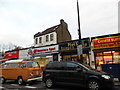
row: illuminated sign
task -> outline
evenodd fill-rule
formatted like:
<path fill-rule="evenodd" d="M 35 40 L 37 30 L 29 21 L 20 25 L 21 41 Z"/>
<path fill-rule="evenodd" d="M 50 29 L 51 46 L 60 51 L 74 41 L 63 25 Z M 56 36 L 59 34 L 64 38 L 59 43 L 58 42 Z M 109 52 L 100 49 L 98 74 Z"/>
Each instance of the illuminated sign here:
<path fill-rule="evenodd" d="M 95 49 L 99 49 L 106 48 L 119 47 L 120 47 L 120 36 L 115 36 L 113 37 L 109 37 L 101 38 L 93 39 L 92 41 L 94 50 Z"/>

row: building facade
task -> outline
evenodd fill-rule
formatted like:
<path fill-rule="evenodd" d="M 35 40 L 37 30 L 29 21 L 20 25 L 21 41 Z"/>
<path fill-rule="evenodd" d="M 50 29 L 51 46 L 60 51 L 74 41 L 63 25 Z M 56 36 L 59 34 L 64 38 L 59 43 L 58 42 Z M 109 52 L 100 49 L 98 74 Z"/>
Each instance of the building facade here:
<path fill-rule="evenodd" d="M 44 32 L 39 32 L 34 35 L 34 45 L 35 47 L 44 46 L 52 44 L 57 44 L 58 42 L 62 42 L 71 40 L 71 35 L 69 31 L 68 30 L 67 22 L 66 24 L 62 18 L 60 21 L 60 24 L 49 28 L 43 31 Z"/>
<path fill-rule="evenodd" d="M 117 63 L 120 63 L 120 33 L 116 33 L 118 34 L 112 34 L 100 36 L 94 37 L 92 37 L 92 49 L 94 53 L 94 60 L 95 66 L 96 68 L 101 70 L 101 64 Z"/>

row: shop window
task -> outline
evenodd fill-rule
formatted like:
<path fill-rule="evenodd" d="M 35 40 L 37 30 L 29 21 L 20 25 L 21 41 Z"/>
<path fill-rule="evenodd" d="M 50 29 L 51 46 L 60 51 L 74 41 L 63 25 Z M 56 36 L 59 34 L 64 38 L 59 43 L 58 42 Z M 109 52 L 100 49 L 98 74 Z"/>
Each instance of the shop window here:
<path fill-rule="evenodd" d="M 112 51 L 113 55 L 113 59 L 114 59 L 113 63 L 120 63 L 120 52 L 116 51 Z"/>

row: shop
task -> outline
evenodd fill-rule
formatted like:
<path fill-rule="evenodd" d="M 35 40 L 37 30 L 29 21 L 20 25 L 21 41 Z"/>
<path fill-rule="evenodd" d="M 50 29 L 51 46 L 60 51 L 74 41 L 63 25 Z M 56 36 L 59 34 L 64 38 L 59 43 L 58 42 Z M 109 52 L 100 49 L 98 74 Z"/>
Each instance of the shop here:
<path fill-rule="evenodd" d="M 101 70 L 101 64 L 117 63 L 120 63 L 120 35 L 118 32 L 118 34 L 104 35 L 106 36 L 93 37 L 92 40 L 93 50 L 94 54 L 95 66 L 96 68 Z"/>
<path fill-rule="evenodd" d="M 79 45 L 79 40 L 71 40 L 73 41 L 64 42 L 59 44 L 59 50 L 61 58 L 61 60 L 72 61 L 80 61 L 81 57 L 80 59 L 81 55 L 79 54 L 78 53 L 77 48 Z M 86 38 L 82 39 L 82 54 L 81 52 L 82 56 L 83 62 L 85 64 L 90 64 L 90 39 L 89 38 Z"/>
<path fill-rule="evenodd" d="M 28 50 L 28 54 L 31 55 L 30 58 L 35 60 L 35 61 L 39 62 L 40 66 L 43 67 L 49 62 L 52 61 L 56 61 L 60 58 L 58 58 L 59 53 L 58 55 L 58 48 L 59 50 L 58 45 L 51 45 L 53 46 L 49 46 L 37 48 L 31 48 Z"/>

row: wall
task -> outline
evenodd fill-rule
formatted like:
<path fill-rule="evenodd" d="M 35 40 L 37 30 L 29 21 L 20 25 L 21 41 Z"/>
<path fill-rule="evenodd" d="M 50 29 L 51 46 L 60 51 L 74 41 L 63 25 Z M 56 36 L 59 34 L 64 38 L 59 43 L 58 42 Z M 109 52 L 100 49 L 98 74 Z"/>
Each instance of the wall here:
<path fill-rule="evenodd" d="M 56 44 L 57 42 L 57 37 L 56 39 L 57 35 L 56 32 L 53 32 L 51 33 L 37 37 L 35 39 L 34 40 L 37 38 L 38 38 L 38 44 L 35 44 L 35 41 L 34 42 L 35 47 L 39 46 L 43 46 L 52 44 Z M 53 34 L 53 38 L 54 37 L 52 42 L 51 40 L 50 42 L 50 34 Z M 46 35 L 49 35 L 49 41 L 47 43 L 46 40 Z M 39 43 L 39 37 L 42 37 L 42 43 Z"/>
<path fill-rule="evenodd" d="M 67 23 L 64 22 L 64 20 L 60 20 L 60 27 L 56 30 L 57 34 L 57 42 L 59 42 L 70 41 L 71 39 L 71 35 L 69 31 L 68 32 L 68 27 Z"/>

